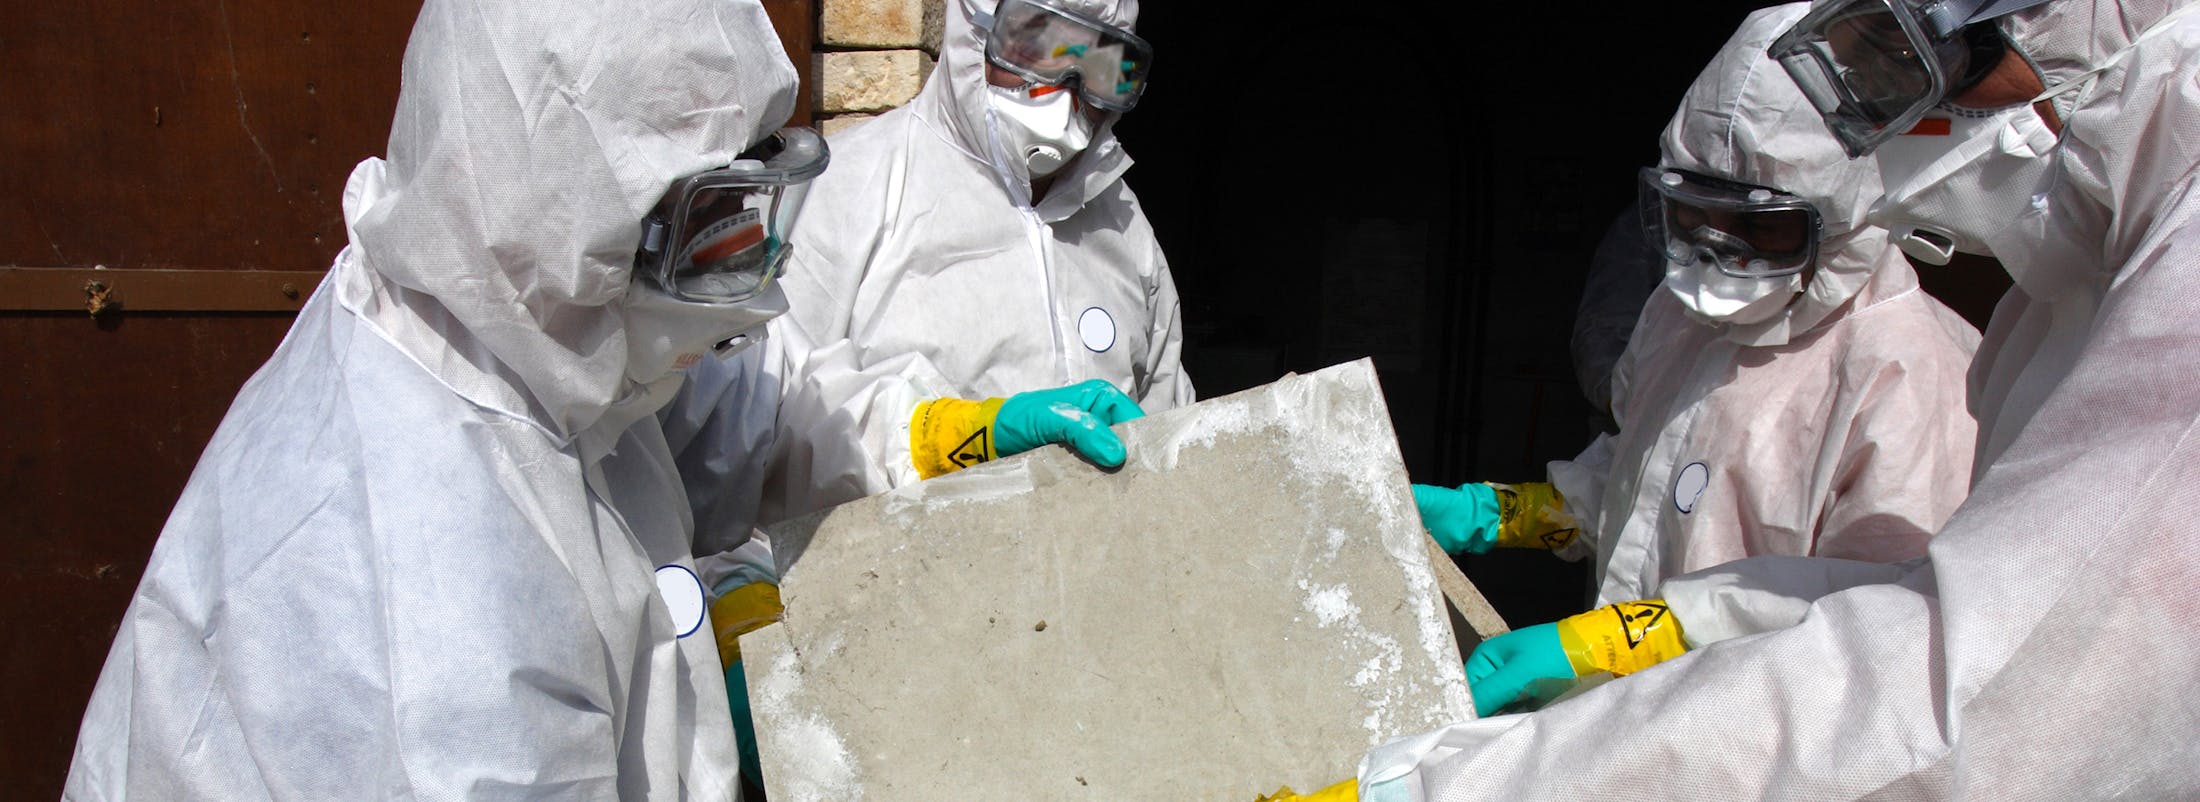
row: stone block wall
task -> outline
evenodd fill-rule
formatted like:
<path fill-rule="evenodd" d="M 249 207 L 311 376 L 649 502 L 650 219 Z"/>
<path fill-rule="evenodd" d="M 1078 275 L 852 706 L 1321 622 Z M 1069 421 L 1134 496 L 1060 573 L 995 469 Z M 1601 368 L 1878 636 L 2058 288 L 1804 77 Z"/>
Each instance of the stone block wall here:
<path fill-rule="evenodd" d="M 813 66 L 818 96 L 814 97 L 817 125 L 828 136 L 901 105 L 913 98 L 933 67 L 941 41 L 946 0 L 818 0 L 818 41 Z"/>

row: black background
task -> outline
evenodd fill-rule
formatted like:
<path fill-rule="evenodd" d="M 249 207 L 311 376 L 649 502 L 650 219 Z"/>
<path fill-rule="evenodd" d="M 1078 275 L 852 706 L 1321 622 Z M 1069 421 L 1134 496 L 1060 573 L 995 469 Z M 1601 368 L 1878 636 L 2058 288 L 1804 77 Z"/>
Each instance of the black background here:
<path fill-rule="evenodd" d="M 1138 29 L 1157 49 L 1149 92 L 1116 129 L 1138 165 L 1128 174 L 1171 262 L 1184 301 L 1185 365 L 1203 399 L 1368 355 L 1375 359 L 1409 472 L 1417 482 L 1542 481 L 1545 461 L 1572 457 L 1594 437 L 1596 423 L 1573 374 L 1568 345 L 1590 255 L 1608 224 L 1634 203 L 1634 170 L 1657 161 L 1657 139 L 1689 84 L 1758 3 L 1462 3 L 1368 0 L 1319 8 L 1250 4 L 1146 3 Z M 1458 561 L 1509 622 L 1520 627 L 1577 612 L 1587 596 L 1589 568 L 1537 552 L 1500 552 Z M 1954 268 L 1920 270 L 1925 286 L 1981 326 L 2007 280 L 1989 260 L 1964 260 Z"/>

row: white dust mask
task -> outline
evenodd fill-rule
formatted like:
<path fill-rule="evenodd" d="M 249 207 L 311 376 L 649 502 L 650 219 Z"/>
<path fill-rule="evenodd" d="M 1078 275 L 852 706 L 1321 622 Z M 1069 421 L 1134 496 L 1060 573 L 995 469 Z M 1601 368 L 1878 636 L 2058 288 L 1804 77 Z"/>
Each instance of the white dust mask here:
<path fill-rule="evenodd" d="M 762 336 L 762 325 L 787 310 L 786 298 L 776 282 L 757 296 L 738 303 L 716 304 L 681 301 L 641 281 L 631 286 L 623 301 L 628 355 L 627 378 L 646 385 L 677 375 L 707 356 L 728 357 Z"/>
<path fill-rule="evenodd" d="M 1920 124 L 1920 131 L 1944 123 L 1948 134 L 1906 134 L 1889 140 L 1876 151 L 1886 192 L 1868 214 L 1869 221 L 1888 230 L 1892 239 L 1909 255 L 1928 263 L 1945 264 L 1954 251 L 1996 256 L 1994 244 L 2018 218 L 2041 210 L 2052 178 L 2052 159 L 2048 157 L 2057 137 L 2029 106 L 2020 105 L 1989 114 L 1937 111 Z"/>
<path fill-rule="evenodd" d="M 1025 167 L 1028 177 L 1041 178 L 1057 172 L 1090 145 L 1095 125 L 1074 100 L 1074 92 L 1064 89 L 1033 98 L 1026 90 L 988 86 L 987 101 L 997 143 L 1003 156 L 1013 163 Z"/>
<path fill-rule="evenodd" d="M 1726 275 L 1710 260 L 1705 259 L 1686 264 L 1668 261 L 1665 286 L 1683 305 L 1692 317 L 1705 322 L 1741 325 L 1760 323 L 1774 318 L 1795 299 L 1803 287 L 1801 273 L 1769 278 L 1743 278 Z"/>
<path fill-rule="evenodd" d="M 2087 281 L 2099 268 L 2107 221 L 2104 209 L 2087 201 L 2062 180 L 2055 149 L 2058 137 L 2027 104 L 1983 116 L 1937 112 L 1931 119 L 1949 119 L 1949 135 L 1900 135 L 1882 146 L 1878 154 L 1887 191 L 1867 215 L 1872 223 L 1885 227 L 1905 252 L 1923 262 L 1944 265 L 1954 250 L 1994 257 L 2035 300 L 2054 300 Z"/>

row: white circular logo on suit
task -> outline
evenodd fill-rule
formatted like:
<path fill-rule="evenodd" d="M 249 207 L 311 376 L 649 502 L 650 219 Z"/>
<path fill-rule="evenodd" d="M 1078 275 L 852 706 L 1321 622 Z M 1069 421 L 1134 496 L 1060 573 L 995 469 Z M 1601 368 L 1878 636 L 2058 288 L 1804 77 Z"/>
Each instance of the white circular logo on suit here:
<path fill-rule="evenodd" d="M 684 565 L 668 564 L 655 569 L 655 579 L 660 595 L 670 613 L 674 628 L 681 638 L 691 635 L 701 627 L 706 609 L 704 589 L 698 576 Z"/>
<path fill-rule="evenodd" d="M 1116 332 L 1115 325 L 1109 313 L 1100 307 L 1089 307 L 1081 313 L 1078 323 L 1081 339 L 1085 347 L 1094 352 L 1104 352 L 1111 348 L 1115 342 Z"/>
<path fill-rule="evenodd" d="M 1691 514 L 1708 485 L 1708 468 L 1703 462 L 1693 462 L 1683 468 L 1673 486 L 1674 503 L 1677 510 L 1684 514 Z"/>

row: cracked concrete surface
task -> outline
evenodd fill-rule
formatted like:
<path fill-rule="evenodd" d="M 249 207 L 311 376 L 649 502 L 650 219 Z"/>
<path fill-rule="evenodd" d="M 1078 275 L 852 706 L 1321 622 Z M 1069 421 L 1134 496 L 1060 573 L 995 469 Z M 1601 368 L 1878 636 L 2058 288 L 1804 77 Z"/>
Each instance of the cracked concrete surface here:
<path fill-rule="evenodd" d="M 1286 783 L 1307 791 L 1351 775 L 1367 747 L 1472 716 L 1458 656 L 1372 366 L 1365 359 L 1119 426 L 1132 457 L 1124 469 L 1105 473 L 1054 447 L 999 461 L 773 527 L 787 617 L 742 639 L 768 791 L 774 801 L 971 799 L 1246 800 Z"/>

